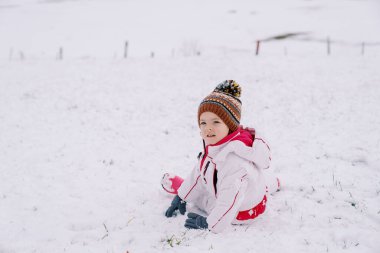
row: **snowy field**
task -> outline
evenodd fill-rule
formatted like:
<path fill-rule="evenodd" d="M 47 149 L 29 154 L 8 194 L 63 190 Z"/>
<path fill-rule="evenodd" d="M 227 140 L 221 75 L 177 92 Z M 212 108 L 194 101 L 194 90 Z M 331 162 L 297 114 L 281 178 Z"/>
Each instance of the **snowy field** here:
<path fill-rule="evenodd" d="M 92 252 L 136 253 L 143 252 L 345 252 L 378 253 L 380 248 L 380 74 L 380 32 L 380 2 L 370 0 L 304 1 L 293 0 L 281 1 L 164 1 L 79 0 L 75 1 L 0 0 L 0 253 L 27 252 Z M 268 200 L 267 211 L 250 226 L 235 226 L 220 234 L 184 229 L 184 215 L 169 219 L 163 215 L 172 198 L 164 193 L 160 185 L 161 174 L 170 171 L 184 176 L 191 169 L 202 146 L 196 119 L 197 107 L 201 101 L 220 81 L 234 78 L 243 88 L 243 105 L 242 124 L 254 127 L 265 135 L 271 147 L 273 160 L 272 168 L 282 181 L 283 189 Z M 298 39 L 264 42 L 259 56 L 254 55 L 255 41 L 290 32 L 307 32 L 306 36 Z M 130 42 L 128 58 L 123 60 L 123 44 L 126 39 Z M 328 56 L 324 41 L 328 36 L 333 42 Z M 64 48 L 63 60 L 56 60 L 59 46 Z M 363 55 L 361 42 L 367 42 Z"/>

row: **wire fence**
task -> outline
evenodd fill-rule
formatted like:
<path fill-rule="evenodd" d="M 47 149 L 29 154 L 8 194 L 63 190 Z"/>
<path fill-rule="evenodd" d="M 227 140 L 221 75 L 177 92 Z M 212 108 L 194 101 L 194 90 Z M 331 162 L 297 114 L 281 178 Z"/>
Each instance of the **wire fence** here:
<path fill-rule="evenodd" d="M 356 42 L 349 42 L 341 40 L 335 40 L 328 36 L 323 39 L 317 38 L 313 38 L 304 33 L 287 33 L 263 39 L 256 40 L 249 49 L 247 46 L 238 48 L 225 46 L 221 49 L 208 47 L 208 48 L 201 47 L 199 42 L 195 41 L 184 43 L 181 48 L 172 48 L 171 52 L 163 53 L 157 53 L 153 50 L 147 50 L 141 57 L 145 57 L 154 58 L 158 55 L 164 55 L 174 57 L 189 57 L 207 55 L 211 52 L 216 53 L 225 53 L 229 51 L 243 51 L 254 56 L 277 55 L 289 55 L 293 54 L 304 55 L 322 54 L 327 55 L 341 54 L 366 55 L 380 55 L 380 42 L 372 42 L 368 41 Z M 66 59 L 81 58 L 79 59 L 95 58 L 99 55 L 83 54 L 73 54 L 67 53 L 65 47 L 60 46 L 52 54 L 43 54 L 29 53 L 25 50 L 19 50 L 9 49 L 8 61 L 23 61 L 27 59 L 36 59 L 47 58 L 59 61 Z M 117 53 L 109 54 L 111 58 L 126 59 L 131 58 L 130 49 L 130 41 L 125 41 L 122 45 L 121 50 Z"/>
<path fill-rule="evenodd" d="M 261 46 L 264 44 L 281 41 L 286 41 L 286 44 L 289 44 L 289 41 L 297 42 L 319 44 L 317 46 L 324 45 L 325 49 L 325 53 L 328 55 L 332 55 L 332 48 L 334 47 L 336 48 L 355 49 L 356 52 L 360 52 L 361 55 L 365 55 L 366 49 L 380 47 L 380 42 L 370 42 L 366 41 L 358 42 L 349 42 L 341 40 L 333 40 L 329 35 L 324 39 L 310 37 L 307 33 L 287 33 L 283 34 L 256 41 L 256 46 L 255 55 L 259 55 Z M 285 48 L 284 52 L 287 53 Z"/>

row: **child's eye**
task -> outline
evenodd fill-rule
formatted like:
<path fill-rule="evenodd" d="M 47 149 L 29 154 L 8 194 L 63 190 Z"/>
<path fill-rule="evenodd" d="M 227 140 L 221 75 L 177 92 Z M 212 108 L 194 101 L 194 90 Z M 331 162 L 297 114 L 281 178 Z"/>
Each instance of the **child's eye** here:
<path fill-rule="evenodd" d="M 220 121 L 214 121 L 215 125 L 216 124 L 220 123 Z"/>
<path fill-rule="evenodd" d="M 205 125 L 207 123 L 203 122 L 200 122 L 200 125 Z"/>

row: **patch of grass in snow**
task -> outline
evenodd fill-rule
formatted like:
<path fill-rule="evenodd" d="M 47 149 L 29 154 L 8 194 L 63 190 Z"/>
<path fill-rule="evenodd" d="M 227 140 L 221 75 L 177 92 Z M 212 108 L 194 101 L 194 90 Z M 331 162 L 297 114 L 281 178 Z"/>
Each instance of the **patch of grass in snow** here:
<path fill-rule="evenodd" d="M 183 242 L 186 241 L 186 236 L 185 238 L 186 233 L 184 232 L 183 234 L 182 232 L 180 236 L 177 236 L 173 234 L 172 236 L 164 238 L 162 241 L 163 242 L 171 247 L 173 247 L 177 245 L 179 245 Z"/>
<path fill-rule="evenodd" d="M 193 240 L 207 240 L 207 238 L 210 232 L 207 230 L 199 230 L 189 229 L 183 232 L 182 232 L 178 235 L 174 234 L 168 235 L 161 239 L 161 241 L 163 248 L 173 248 L 177 246 L 190 246 L 193 244 Z M 210 250 L 214 250 L 214 246 L 211 244 L 208 248 L 204 248 Z"/>

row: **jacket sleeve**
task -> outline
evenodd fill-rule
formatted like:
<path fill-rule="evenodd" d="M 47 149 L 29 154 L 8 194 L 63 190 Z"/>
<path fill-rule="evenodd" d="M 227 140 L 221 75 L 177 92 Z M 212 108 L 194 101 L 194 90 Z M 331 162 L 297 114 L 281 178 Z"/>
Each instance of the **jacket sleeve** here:
<path fill-rule="evenodd" d="M 187 202 L 193 202 L 200 196 L 201 192 L 200 173 L 198 167 L 199 166 L 194 166 L 194 167 L 191 172 L 185 179 L 178 190 L 178 194 L 181 199 Z"/>
<path fill-rule="evenodd" d="M 244 199 L 248 184 L 248 176 L 246 170 L 242 168 L 237 168 L 231 163 L 227 163 L 223 168 L 218 171 L 218 190 L 217 194 L 218 196 L 215 207 L 207 218 L 208 227 L 212 232 L 217 233 L 223 231 L 226 227 L 230 225 L 235 218 Z"/>

